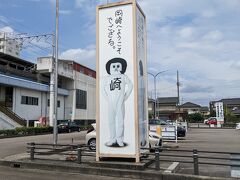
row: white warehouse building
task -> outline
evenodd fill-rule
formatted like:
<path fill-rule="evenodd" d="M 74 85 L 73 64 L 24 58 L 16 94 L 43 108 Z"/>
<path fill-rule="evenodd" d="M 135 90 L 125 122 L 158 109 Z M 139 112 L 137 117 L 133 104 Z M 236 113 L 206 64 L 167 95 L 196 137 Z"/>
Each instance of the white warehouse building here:
<path fill-rule="evenodd" d="M 38 59 L 36 64 L 6 54 L 0 53 L 0 129 L 9 129 L 24 125 L 29 123 L 30 126 L 33 126 L 34 121 L 45 120 L 45 123 L 48 124 L 49 114 L 49 86 L 51 65 L 52 57 L 42 57 Z M 96 72 L 73 61 L 63 60 L 59 60 L 59 67 L 58 72 L 59 76 L 58 81 L 58 109 L 57 118 L 59 121 L 64 120 L 71 120 L 75 121 L 79 124 L 89 124 L 95 120 L 95 112 Z"/>

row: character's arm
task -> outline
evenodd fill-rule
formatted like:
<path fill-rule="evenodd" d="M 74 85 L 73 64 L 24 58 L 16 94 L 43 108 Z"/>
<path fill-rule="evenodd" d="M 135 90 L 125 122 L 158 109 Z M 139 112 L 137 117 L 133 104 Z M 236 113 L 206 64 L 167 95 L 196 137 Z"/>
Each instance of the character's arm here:
<path fill-rule="evenodd" d="M 103 96 L 107 99 L 108 98 L 107 87 L 108 89 L 107 81 L 108 77 L 105 77 L 103 81 L 103 85 L 101 89 Z"/>
<path fill-rule="evenodd" d="M 127 89 L 125 93 L 124 100 L 127 100 L 131 93 L 133 88 L 133 84 L 130 79 L 126 76 L 125 77 L 127 88 Z"/>

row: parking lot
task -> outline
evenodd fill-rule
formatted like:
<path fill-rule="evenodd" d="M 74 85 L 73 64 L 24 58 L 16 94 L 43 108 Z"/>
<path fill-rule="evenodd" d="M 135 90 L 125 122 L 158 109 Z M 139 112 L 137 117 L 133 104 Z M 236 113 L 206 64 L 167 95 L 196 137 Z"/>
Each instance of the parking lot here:
<path fill-rule="evenodd" d="M 186 137 L 179 140 L 177 144 L 180 150 L 182 149 L 189 150 L 196 149 L 199 151 L 204 151 L 227 152 L 233 152 L 240 153 L 240 130 L 230 129 L 203 128 L 189 128 L 188 132 Z M 204 175 L 220 177 L 230 177 L 231 167 L 229 166 L 221 166 L 215 165 L 199 164 L 199 174 Z M 193 163 L 180 163 L 180 168 L 177 173 L 189 174 L 193 174 Z M 213 159 L 211 160 L 207 158 L 199 158 L 199 162 L 205 162 L 224 163 L 231 164 L 231 160 L 225 160 L 225 161 Z M 217 156 L 223 158 L 231 158 L 230 154 L 207 154 L 203 153 L 203 154 L 199 153 L 199 157 L 203 156 L 212 157 Z M 174 157 L 174 154 L 189 155 L 193 153 L 173 152 L 173 157 Z M 183 159 L 189 161 L 193 161 L 192 157 L 188 158 Z M 172 158 L 177 161 L 184 158 L 177 159 L 179 158 Z M 174 142 L 167 142 L 167 144 L 174 144 Z M 161 158 L 164 159 L 164 157 Z"/>
<path fill-rule="evenodd" d="M 174 141 L 165 141 L 164 145 L 174 147 L 178 146 L 177 150 L 193 150 L 194 148 L 200 151 L 206 151 L 229 152 L 233 152 L 240 153 L 240 130 L 230 129 L 223 129 L 209 128 L 205 128 L 189 128 L 186 137 L 179 139 L 177 143 Z M 41 142 L 48 143 L 52 143 L 52 135 L 40 135 L 38 136 L 34 136 L 24 137 L 5 139 L 0 139 L 1 146 L 0 151 L 0 157 L 2 158 L 16 154 L 20 154 L 26 152 L 26 143 L 34 141 L 39 143 Z M 205 165 L 199 164 L 199 175 L 205 175 L 223 177 L 230 177 L 231 166 L 225 166 Z M 69 143 L 73 142 L 82 144 L 84 142 L 86 131 L 80 132 L 61 134 L 59 136 L 59 143 Z M 180 167 L 177 173 L 188 174 L 193 174 L 193 163 L 192 152 L 184 153 L 180 152 L 183 155 L 187 155 L 191 158 L 182 159 L 191 163 L 180 163 Z M 173 157 L 165 157 L 165 159 L 176 161 L 180 160 L 173 155 L 179 154 L 179 152 L 167 152 L 168 153 L 172 153 Z M 160 164 L 161 167 L 165 167 L 166 162 L 162 161 Z M 199 158 L 199 162 L 208 161 L 208 159 L 203 159 Z M 230 155 L 223 155 L 222 157 L 230 158 Z M 160 155 L 160 159 L 164 161 L 164 157 Z M 230 164 L 232 162 L 228 161 L 226 162 Z M 208 157 L 209 155 L 203 155 Z M 214 160 L 216 162 L 222 162 Z"/>
<path fill-rule="evenodd" d="M 186 138 L 183 139 L 179 141 L 180 148 L 195 148 L 199 150 L 219 151 L 240 152 L 240 132 L 239 130 L 231 129 L 224 129 L 218 128 L 220 129 L 210 128 L 189 128 L 187 134 Z"/>

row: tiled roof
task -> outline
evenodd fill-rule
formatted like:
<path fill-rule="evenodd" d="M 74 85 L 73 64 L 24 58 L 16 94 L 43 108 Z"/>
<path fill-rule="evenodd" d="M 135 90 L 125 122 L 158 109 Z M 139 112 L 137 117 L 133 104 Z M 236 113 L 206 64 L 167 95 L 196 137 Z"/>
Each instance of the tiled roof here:
<path fill-rule="evenodd" d="M 240 104 L 240 98 L 230 98 L 226 99 L 221 99 L 220 101 L 224 103 L 225 105 L 230 104 Z"/>
<path fill-rule="evenodd" d="M 192 108 L 197 107 L 195 108 L 200 108 L 201 106 L 197 104 L 189 102 L 187 102 L 179 106 L 182 108 Z"/>
<path fill-rule="evenodd" d="M 170 103 L 173 104 L 171 103 L 177 104 L 178 102 L 178 97 L 160 97 L 162 98 L 157 98 L 158 103 L 161 104 L 166 104 Z"/>
<path fill-rule="evenodd" d="M 202 107 L 201 106 L 200 111 L 209 111 L 209 108 L 206 106 Z"/>

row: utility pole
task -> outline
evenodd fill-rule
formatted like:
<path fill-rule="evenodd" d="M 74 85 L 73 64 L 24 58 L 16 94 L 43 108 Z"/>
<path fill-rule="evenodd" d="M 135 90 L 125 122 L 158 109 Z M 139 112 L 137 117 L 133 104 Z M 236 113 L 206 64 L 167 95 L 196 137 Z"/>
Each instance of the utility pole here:
<path fill-rule="evenodd" d="M 54 88 L 55 84 L 55 79 L 54 81 L 55 75 L 55 67 L 54 69 L 55 65 L 55 36 L 53 32 L 52 45 L 52 64 L 50 76 L 50 90 L 49 97 L 50 95 L 49 102 L 49 125 L 52 127 L 54 127 L 54 119 L 55 121 L 54 117 L 55 111 L 54 109 L 55 105 L 55 99 L 54 101 L 55 95 L 55 86 Z"/>
<path fill-rule="evenodd" d="M 179 74 L 177 69 L 177 93 L 178 97 L 177 110 L 178 110 L 177 115 L 176 124 L 175 128 L 176 134 L 176 140 L 175 138 L 177 144 L 177 133 L 178 121 L 180 117 L 180 99 L 179 86 L 180 86 L 179 79 Z"/>
<path fill-rule="evenodd" d="M 53 128 L 53 144 L 57 144 L 58 136 L 57 137 L 58 132 L 57 125 L 57 115 L 58 89 L 58 34 L 59 14 L 59 0 L 56 0 L 56 14 L 55 31 L 55 35 L 54 33 L 50 34 L 43 34 L 31 36 L 26 36 L 14 38 L 10 38 L 5 41 L 10 41 L 14 40 L 18 41 L 21 46 L 25 43 L 30 43 L 35 40 L 35 41 L 39 42 L 40 40 L 44 39 L 46 43 L 50 44 L 52 47 L 52 66 L 50 78 L 50 98 L 49 117 L 49 125 L 54 127 Z M 52 42 L 48 42 L 47 40 L 51 38 L 52 36 Z"/>
<path fill-rule="evenodd" d="M 59 16 L 59 0 L 56 0 L 56 14 L 55 31 L 55 59 L 53 68 L 54 68 L 54 87 L 54 107 L 53 124 L 53 140 L 55 145 L 57 144 L 58 138 L 57 120 L 57 112 L 58 92 L 58 34 Z"/>
<path fill-rule="evenodd" d="M 179 79 L 179 74 L 177 69 L 177 89 L 178 101 L 178 105 L 180 105 L 180 99 L 179 86 L 180 86 Z"/>

